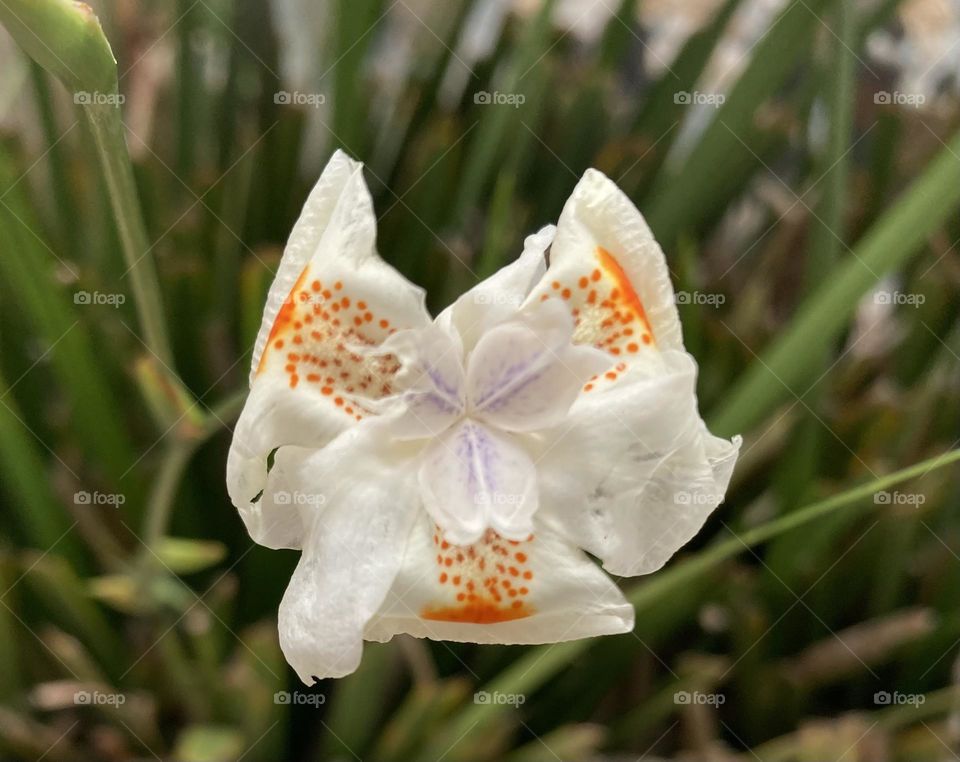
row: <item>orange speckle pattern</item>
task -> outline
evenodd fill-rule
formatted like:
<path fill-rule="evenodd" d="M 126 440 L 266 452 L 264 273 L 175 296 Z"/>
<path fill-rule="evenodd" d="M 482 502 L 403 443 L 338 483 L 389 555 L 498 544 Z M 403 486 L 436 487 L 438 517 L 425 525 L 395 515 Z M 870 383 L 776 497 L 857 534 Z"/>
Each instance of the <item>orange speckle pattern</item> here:
<path fill-rule="evenodd" d="M 622 265 L 610 251 L 598 246 L 595 251 L 594 264 L 585 263 L 582 268 L 574 266 L 567 268 L 553 280 L 541 287 L 539 299 L 561 298 L 569 304 L 575 324 L 574 342 L 593 345 L 607 352 L 615 359 L 639 355 L 646 347 L 655 345 L 655 338 L 642 302 Z M 590 392 L 616 380 L 626 367 L 621 362 L 616 369 L 591 378 L 583 387 L 583 392 Z"/>
<path fill-rule="evenodd" d="M 423 608 L 421 617 L 428 620 L 488 624 L 515 620 L 530 616 L 535 612 L 528 599 L 535 574 L 528 567 L 528 552 L 513 550 L 519 546 L 527 546 L 534 541 L 532 536 L 524 542 L 506 541 L 492 530 L 487 530 L 483 538 L 473 545 L 461 547 L 453 546 L 441 539 L 438 528 L 432 539 L 438 552 L 436 558 L 438 569 L 439 601 Z"/>
<path fill-rule="evenodd" d="M 393 393 L 392 381 L 399 368 L 399 363 L 394 356 L 361 356 L 353 346 L 377 346 L 396 329 L 386 317 L 377 316 L 366 302 L 349 297 L 350 284 L 337 281 L 331 290 L 318 278 L 311 279 L 309 264 L 299 277 L 277 315 L 257 369 L 259 375 L 271 367 L 286 375 L 290 388 L 305 387 L 327 397 L 335 395 L 333 402 L 342 413 L 358 420 L 370 412 L 363 405 L 363 399 L 378 399 Z M 292 351 L 282 351 L 289 345 Z"/>

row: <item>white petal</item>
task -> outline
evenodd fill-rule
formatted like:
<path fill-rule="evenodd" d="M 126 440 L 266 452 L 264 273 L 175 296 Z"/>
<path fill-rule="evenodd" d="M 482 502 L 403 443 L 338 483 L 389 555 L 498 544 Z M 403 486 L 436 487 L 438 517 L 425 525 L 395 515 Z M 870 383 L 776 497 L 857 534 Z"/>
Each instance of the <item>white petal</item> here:
<path fill-rule="evenodd" d="M 459 337 L 434 324 L 425 328 L 402 331 L 391 336 L 377 351 L 393 354 L 401 367 L 394 378 L 395 397 L 385 398 L 377 408 L 385 414 L 382 421 L 386 435 L 399 439 L 417 439 L 438 436 L 461 417 L 465 407 L 464 398 L 465 385 L 463 367 L 462 348 Z"/>
<path fill-rule="evenodd" d="M 460 548 L 445 543 L 436 528 L 425 518 L 419 521 L 411 534 L 402 568 L 380 611 L 367 627 L 366 639 L 384 641 L 401 632 L 418 637 L 476 643 L 522 644 L 549 643 L 631 631 L 634 623 L 633 610 L 615 584 L 577 548 L 538 524 L 533 538 L 522 542 L 509 542 L 491 532 L 474 544 Z"/>
<path fill-rule="evenodd" d="M 495 427 L 509 431 L 534 431 L 560 422 L 588 378 L 610 366 L 609 356 L 591 347 L 576 347 L 571 342 L 573 323 L 568 311 L 557 301 L 530 306 L 518 319 L 500 324 L 485 333 L 470 356 L 467 378 L 467 396 L 471 414 Z"/>
<path fill-rule="evenodd" d="M 356 350 L 357 345 L 376 347 L 395 331 L 430 324 L 421 291 L 381 260 L 374 249 L 375 221 L 371 200 L 363 180 L 362 167 L 338 151 L 331 160 L 309 198 L 292 233 L 266 305 L 263 324 L 254 351 L 252 391 L 236 429 L 228 462 L 228 490 L 255 540 L 274 547 L 300 546 L 289 534 L 296 525 L 269 515 L 269 505 L 257 506 L 254 499 L 266 485 L 268 454 L 283 446 L 321 447 L 342 431 L 374 411 L 370 401 L 393 393 L 392 380 L 398 368 L 395 358 L 369 355 Z"/>
<path fill-rule="evenodd" d="M 549 225 L 525 240 L 524 249 L 518 258 L 466 292 L 438 316 L 437 322 L 448 330 L 458 332 L 462 340 L 465 351 L 470 352 L 480 337 L 493 326 L 514 316 L 534 285 L 539 281 L 546 269 L 545 253 L 551 243 L 555 228 Z"/>
<path fill-rule="evenodd" d="M 419 477 L 423 502 L 427 511 L 443 529 L 446 540 L 458 544 L 468 544 L 479 539 L 487 528 L 492 528 L 509 539 L 524 539 L 532 530 L 532 517 L 537 508 L 536 468 L 524 449 L 506 434 L 501 434 L 473 421 L 464 420 L 433 441 L 422 453 Z"/>
<path fill-rule="evenodd" d="M 263 498 L 268 482 L 267 460 L 276 448 L 310 450 L 322 447 L 348 425 L 342 416 L 323 397 L 289 389 L 282 380 L 264 379 L 254 386 L 236 425 L 227 460 L 227 488 L 233 504 L 237 507 L 251 537 L 257 543 L 274 548 L 301 548 L 301 529 L 298 515 L 287 506 L 278 507 L 269 497 Z M 270 479 L 274 482 L 270 492 L 279 492 L 287 488 L 279 450 Z"/>
<path fill-rule="evenodd" d="M 340 677 L 356 670 L 361 658 L 364 627 L 382 604 L 401 565 L 405 546 L 416 516 L 421 515 L 415 477 L 402 461 L 395 460 L 386 450 L 377 453 L 373 444 L 356 437 L 353 429 L 324 451 L 305 461 L 299 471 L 304 484 L 314 484 L 313 490 L 325 498 L 322 510 L 310 505 L 299 506 L 306 535 L 303 553 L 280 605 L 278 622 L 280 645 L 287 660 L 304 682 L 311 685 L 314 678 Z"/>
<path fill-rule="evenodd" d="M 550 253 L 550 266 L 542 279 L 529 295 L 527 303 L 556 299 L 565 304 L 576 317 L 575 342 L 597 346 L 625 363 L 656 362 L 657 350 L 682 349 L 681 330 L 669 273 L 664 255 L 639 211 L 614 183 L 598 171 L 590 169 L 586 172 L 563 209 Z M 601 376 L 597 386 L 607 385 L 608 381 Z"/>
<path fill-rule="evenodd" d="M 668 372 L 646 372 L 636 368 L 626 371 L 620 383 L 604 391 L 582 396 L 572 407 L 567 422 L 542 436 L 543 451 L 536 462 L 540 476 L 541 508 L 539 517 L 567 535 L 571 540 L 603 561 L 604 567 L 613 574 L 631 576 L 655 571 L 696 534 L 710 513 L 722 502 L 740 443 L 739 436 L 730 442 L 711 436 L 697 413 L 695 391 L 696 366 L 689 354 L 667 351 L 663 356 Z"/>
<path fill-rule="evenodd" d="M 310 343 L 309 331 L 314 329 L 331 334 L 346 333 L 351 327 L 364 338 L 381 340 L 387 333 L 379 322 L 386 319 L 389 327 L 402 328 L 428 324 L 429 318 L 424 306 L 424 293 L 378 257 L 375 249 L 376 221 L 369 192 L 363 179 L 362 166 L 338 150 L 334 154 L 310 194 L 288 240 L 279 268 L 269 291 L 260 331 L 255 344 L 250 379 L 252 384 L 265 365 L 263 354 L 270 354 L 270 344 L 294 332 L 291 327 L 297 318 L 313 311 L 313 325 L 303 333 L 304 343 Z M 349 308 L 340 305 L 344 297 L 351 301 Z M 327 337 L 322 343 L 329 344 L 337 337 Z M 322 312 L 331 313 L 329 318 L 321 318 Z M 362 300 L 367 308 L 357 307 Z M 369 311 L 371 320 L 364 319 Z M 362 323 L 354 324 L 358 316 Z"/>

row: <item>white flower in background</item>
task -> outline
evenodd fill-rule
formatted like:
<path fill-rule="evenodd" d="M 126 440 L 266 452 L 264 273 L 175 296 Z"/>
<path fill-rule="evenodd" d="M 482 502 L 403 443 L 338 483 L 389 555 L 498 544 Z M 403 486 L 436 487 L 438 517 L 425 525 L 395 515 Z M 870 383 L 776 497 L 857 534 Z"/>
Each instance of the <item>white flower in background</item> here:
<path fill-rule="evenodd" d="M 594 170 L 586 172 L 556 225 L 529 237 L 520 258 L 461 297 L 434 321 L 425 310 L 423 293 L 380 259 L 375 250 L 375 217 L 360 165 L 337 152 L 312 192 L 291 235 L 269 297 L 253 359 L 251 393 L 236 428 L 226 470 L 230 494 L 254 540 L 269 547 L 302 549 L 302 556 L 279 609 L 280 642 L 287 659 L 304 681 L 348 674 L 359 666 L 363 640 L 386 641 L 396 634 L 480 643 L 542 643 L 630 631 L 633 610 L 616 586 L 582 550 L 595 555 L 609 573 L 628 576 L 653 572 L 694 535 L 723 496 L 740 445 L 710 435 L 696 410 L 695 362 L 685 351 L 664 256 L 639 213 L 609 179 Z"/>

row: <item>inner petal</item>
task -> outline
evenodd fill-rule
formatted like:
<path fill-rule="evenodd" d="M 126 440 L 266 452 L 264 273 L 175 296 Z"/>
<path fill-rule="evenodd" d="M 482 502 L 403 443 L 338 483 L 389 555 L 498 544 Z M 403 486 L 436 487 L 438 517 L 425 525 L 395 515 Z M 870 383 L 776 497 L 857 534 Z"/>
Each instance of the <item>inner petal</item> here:
<path fill-rule="evenodd" d="M 427 511 L 444 532 L 444 539 L 455 545 L 468 545 L 480 539 L 489 527 L 508 540 L 524 540 L 532 533 L 532 517 L 538 505 L 535 465 L 525 451 L 507 434 L 498 433 L 475 421 L 466 419 L 437 438 L 423 451 L 419 474 L 421 493 Z"/>
<path fill-rule="evenodd" d="M 462 363 L 462 348 L 458 338 L 435 325 L 424 328 L 399 332 L 388 339 L 379 350 L 397 358 L 400 369 L 393 383 L 399 393 L 385 403 L 388 409 L 398 403 L 397 413 L 390 418 L 390 435 L 399 439 L 417 439 L 438 436 L 464 413 L 464 373 Z"/>
<path fill-rule="evenodd" d="M 470 355 L 467 377 L 467 397 L 473 414 L 499 428 L 511 431 L 532 431 L 554 425 L 561 421 L 587 379 L 612 365 L 608 355 L 594 348 L 572 345 L 573 321 L 568 310 L 556 301 L 533 306 L 518 320 L 507 322 L 487 332 Z"/>

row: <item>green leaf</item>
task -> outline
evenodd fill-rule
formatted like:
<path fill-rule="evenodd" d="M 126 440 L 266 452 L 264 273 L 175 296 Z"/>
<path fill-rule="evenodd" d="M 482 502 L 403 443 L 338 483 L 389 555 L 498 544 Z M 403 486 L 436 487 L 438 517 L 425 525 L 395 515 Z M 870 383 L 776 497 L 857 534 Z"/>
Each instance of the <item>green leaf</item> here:
<path fill-rule="evenodd" d="M 70 0 L 5 0 L 0 6 L 0 20 L 14 39 L 36 62 L 56 76 L 74 92 L 86 90 L 107 93 L 116 93 L 116 62 L 96 15 L 88 5 Z"/>
<path fill-rule="evenodd" d="M 190 574 L 213 566 L 223 560 L 227 552 L 226 548 L 221 542 L 198 540 L 187 538 L 163 537 L 159 542 L 155 550 L 160 559 L 169 569 L 178 574 Z"/>
<path fill-rule="evenodd" d="M 710 429 L 723 436 L 749 429 L 806 382 L 811 382 L 820 374 L 822 347 L 837 338 L 857 306 L 859 299 L 884 276 L 907 261 L 917 250 L 928 236 L 937 230 L 957 208 L 960 198 L 960 132 L 951 141 L 889 211 L 867 233 L 850 254 L 822 278 L 820 286 L 804 303 L 774 344 L 756 359 L 712 417 Z"/>
<path fill-rule="evenodd" d="M 669 248 L 681 230 L 695 228 L 701 221 L 703 211 L 724 180 L 724 173 L 717 164 L 744 153 L 751 157 L 749 136 L 756 128 L 757 111 L 760 105 L 777 91 L 804 55 L 808 55 L 813 35 L 820 25 L 819 14 L 838 0 L 811 0 L 811 2 L 793 2 L 788 5 L 751 52 L 751 60 L 697 143 L 676 173 L 662 173 L 650 195 L 653 202 L 647 215 L 650 225 L 663 245 Z"/>
<path fill-rule="evenodd" d="M 243 733 L 235 728 L 221 726 L 196 725 L 186 728 L 178 737 L 172 757 L 180 762 L 226 762 L 239 759 L 245 750 Z"/>

